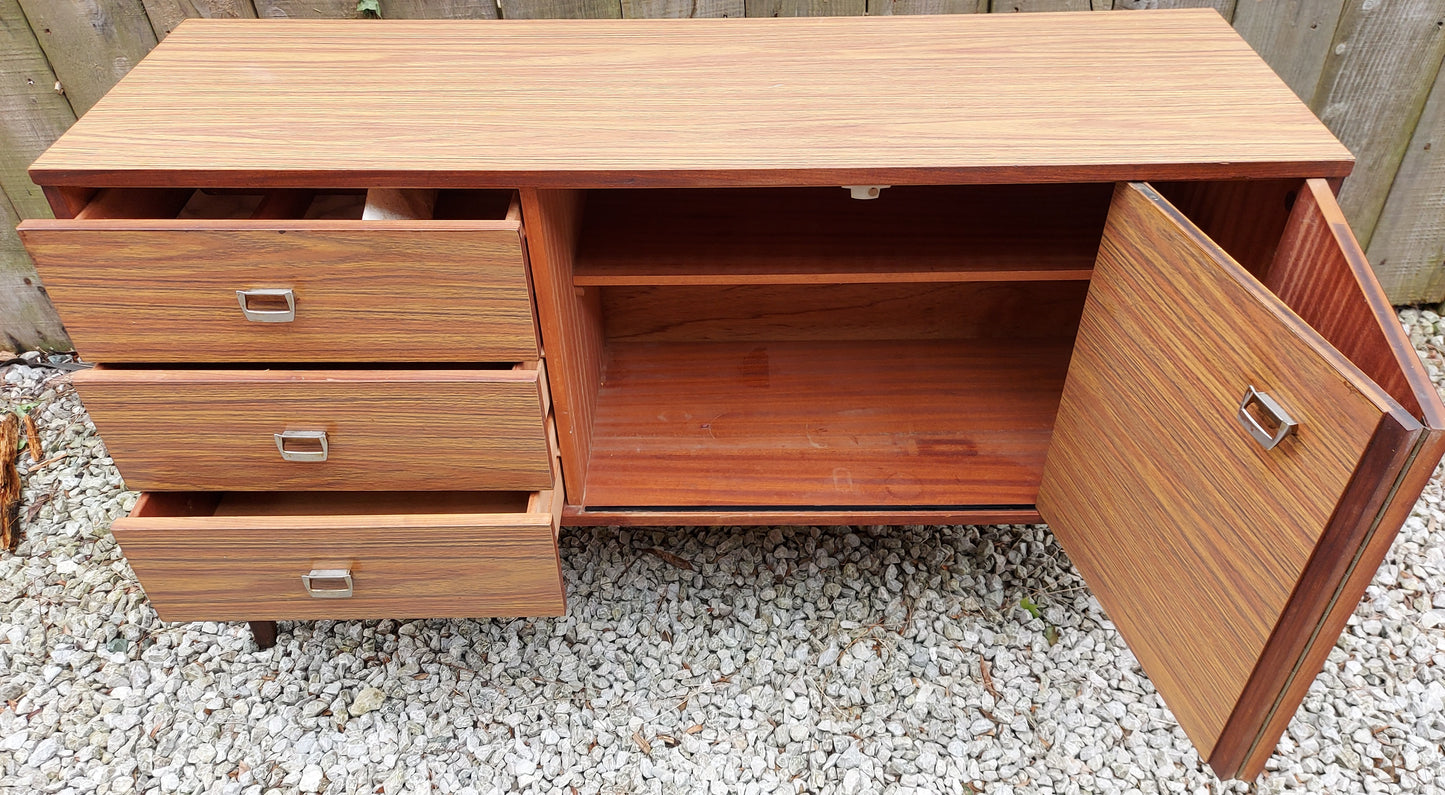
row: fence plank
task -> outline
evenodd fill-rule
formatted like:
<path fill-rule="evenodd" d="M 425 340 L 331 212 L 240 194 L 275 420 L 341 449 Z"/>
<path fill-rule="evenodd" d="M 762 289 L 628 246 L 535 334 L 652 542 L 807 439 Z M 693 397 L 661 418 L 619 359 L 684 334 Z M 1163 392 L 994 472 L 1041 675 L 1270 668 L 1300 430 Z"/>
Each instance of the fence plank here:
<path fill-rule="evenodd" d="M 992 0 L 990 7 L 991 13 L 1040 12 L 1107 10 L 1112 7 L 1112 0 L 1085 0 Z"/>
<path fill-rule="evenodd" d="M 1236 8 L 1236 0 L 1116 0 L 1113 8 L 1123 10 L 1141 10 L 1179 8 L 1214 8 L 1227 20 L 1233 20 Z"/>
<path fill-rule="evenodd" d="M 1236 29 L 1299 97 L 1307 103 L 1312 99 L 1322 73 L 1344 5 L 1344 0 L 1239 0 L 1233 21 Z"/>
<path fill-rule="evenodd" d="M 987 13 L 989 9 L 989 0 L 867 0 L 867 14 L 872 15 L 950 14 L 955 13 Z"/>
<path fill-rule="evenodd" d="M 1311 107 L 1357 157 L 1356 167 L 1341 189 L 1340 202 L 1358 238 L 1368 247 L 1384 202 L 1445 53 L 1445 0 L 1350 0 L 1340 19 Z"/>
<path fill-rule="evenodd" d="M 867 10 L 867 0 L 746 0 L 745 4 L 746 16 L 751 17 L 841 16 L 864 15 Z"/>
<path fill-rule="evenodd" d="M 254 6 L 258 16 L 264 18 L 351 18 L 359 16 L 355 0 L 254 0 Z"/>
<path fill-rule="evenodd" d="M 1380 216 L 1368 255 L 1387 294 L 1393 303 L 1438 302 L 1445 300 L 1445 67 L 1442 67 L 1405 154 Z"/>
<path fill-rule="evenodd" d="M 568 18 L 621 18 L 622 12 L 620 0 L 502 0 L 502 17 L 515 19 Z"/>
<path fill-rule="evenodd" d="M 18 0 L 76 115 L 81 115 L 97 101 L 158 42 L 140 0 L 72 0 L 64 3 L 51 0 Z"/>
<path fill-rule="evenodd" d="M 255 18 L 256 12 L 251 0 L 141 0 L 157 38 L 162 40 L 178 25 L 187 18 Z"/>
<path fill-rule="evenodd" d="M 743 0 L 621 0 L 621 13 L 624 18 L 671 18 L 742 17 L 745 13 Z"/>
<path fill-rule="evenodd" d="M 0 348 L 18 351 L 36 348 L 51 350 L 67 350 L 71 347 L 51 303 L 41 288 L 33 266 L 14 228 L 18 221 L 15 211 L 4 195 L 0 195 Z"/>
<path fill-rule="evenodd" d="M 16 212 L 23 218 L 48 216 L 48 206 L 40 189 L 29 180 L 26 172 L 30 164 L 76 119 L 67 99 L 55 90 L 56 80 L 16 0 L 0 0 L 0 192 L 8 194 Z"/>
<path fill-rule="evenodd" d="M 380 0 L 381 17 L 385 19 L 494 19 L 499 16 L 495 0 Z M 359 16 L 356 0 L 254 0 L 257 14 L 265 18 L 355 18 Z"/>

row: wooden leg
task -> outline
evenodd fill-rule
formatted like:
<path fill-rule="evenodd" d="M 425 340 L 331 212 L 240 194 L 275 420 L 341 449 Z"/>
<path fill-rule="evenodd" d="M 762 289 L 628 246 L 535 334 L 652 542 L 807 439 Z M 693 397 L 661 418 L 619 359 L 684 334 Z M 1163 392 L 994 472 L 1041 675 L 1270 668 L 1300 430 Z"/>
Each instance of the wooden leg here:
<path fill-rule="evenodd" d="M 276 644 L 277 624 L 273 621 L 253 621 L 248 623 L 258 648 L 264 650 L 272 647 Z"/>

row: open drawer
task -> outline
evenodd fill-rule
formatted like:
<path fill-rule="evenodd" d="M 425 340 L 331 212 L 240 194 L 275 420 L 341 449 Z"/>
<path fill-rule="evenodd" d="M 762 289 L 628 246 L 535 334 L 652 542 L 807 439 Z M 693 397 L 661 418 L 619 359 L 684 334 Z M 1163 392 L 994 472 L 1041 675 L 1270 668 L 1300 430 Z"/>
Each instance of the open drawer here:
<path fill-rule="evenodd" d="M 1297 197 L 1272 263 L 1257 280 L 1149 184 L 1121 184 L 1115 189 L 1044 467 L 1037 506 L 1201 754 L 1223 778 L 1258 774 L 1441 455 L 1445 411 L 1354 240 L 1325 181 L 1308 180 Z"/>
<path fill-rule="evenodd" d="M 528 490 L 552 488 L 553 478 L 546 427 L 547 391 L 540 361 L 495 369 L 451 368 L 346 370 L 326 369 L 216 369 L 99 367 L 73 375 L 74 384 L 129 489 L 145 491 L 262 491 L 361 490 L 418 491 Z"/>
<path fill-rule="evenodd" d="M 73 219 L 25 221 L 19 231 L 76 347 L 90 360 L 114 362 L 350 362 L 403 358 L 413 361 L 519 361 L 539 356 L 521 232 L 520 210 L 513 191 L 207 191 L 183 189 L 105 189 L 97 192 Z"/>
<path fill-rule="evenodd" d="M 276 620 L 431 617 L 552 616 L 566 611 L 556 543 L 561 493 L 548 490 L 538 492 L 344 493 L 144 493 L 129 516 L 113 522 L 112 531 L 160 618 L 167 620 Z"/>

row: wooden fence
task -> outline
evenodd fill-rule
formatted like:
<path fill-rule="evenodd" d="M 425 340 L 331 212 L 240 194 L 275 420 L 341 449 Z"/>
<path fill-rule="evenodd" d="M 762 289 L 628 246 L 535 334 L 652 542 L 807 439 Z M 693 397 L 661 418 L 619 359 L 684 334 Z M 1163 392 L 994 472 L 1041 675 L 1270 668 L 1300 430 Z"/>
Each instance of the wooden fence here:
<path fill-rule="evenodd" d="M 1445 0 L 659 0 L 367 0 L 385 18 L 702 17 L 1079 11 L 1200 6 L 1218 9 L 1359 158 L 1341 193 L 1341 202 L 1391 298 L 1398 304 L 1445 301 L 1445 156 L 1435 144 L 1445 142 L 1445 80 L 1437 80 L 1445 52 Z M 28 164 L 186 17 L 360 17 L 357 0 L 0 0 L 0 247 L 0 347 L 65 349 L 70 347 L 13 228 L 19 219 L 49 215 L 42 194 L 26 177 Z"/>

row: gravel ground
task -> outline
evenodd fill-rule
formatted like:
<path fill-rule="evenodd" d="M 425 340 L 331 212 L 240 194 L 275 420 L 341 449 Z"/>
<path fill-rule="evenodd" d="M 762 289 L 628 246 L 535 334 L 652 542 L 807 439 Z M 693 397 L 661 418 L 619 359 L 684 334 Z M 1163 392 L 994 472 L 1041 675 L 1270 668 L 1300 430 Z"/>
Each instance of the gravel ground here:
<path fill-rule="evenodd" d="M 3 370 L 3 405 L 36 402 L 48 464 L 22 463 L 27 534 L 16 555 L 0 555 L 0 790 L 8 792 L 824 792 L 1246 792 L 1248 787 L 1211 776 L 1046 527 L 852 527 L 567 530 L 561 548 L 570 612 L 559 620 L 285 622 L 276 648 L 257 652 L 243 624 L 158 622 L 106 528 L 133 503 L 62 374 L 14 365 Z M 1257 792 L 1436 792 L 1445 783 L 1445 558 L 1438 472 L 1259 782 Z M 1401 315 L 1438 381 L 1445 324 L 1435 313 L 1407 310 Z"/>

